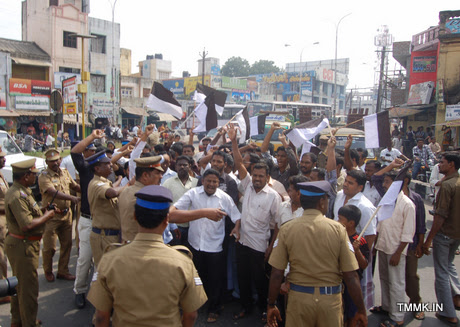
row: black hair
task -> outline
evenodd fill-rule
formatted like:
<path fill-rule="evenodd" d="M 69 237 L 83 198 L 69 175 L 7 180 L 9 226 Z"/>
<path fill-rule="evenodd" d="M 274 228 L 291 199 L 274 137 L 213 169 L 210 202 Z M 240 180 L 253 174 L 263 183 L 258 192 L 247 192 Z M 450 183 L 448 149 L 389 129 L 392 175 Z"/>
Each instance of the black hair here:
<path fill-rule="evenodd" d="M 271 159 L 263 158 L 259 158 L 259 162 L 262 163 L 266 164 L 268 166 L 269 170 L 269 171 L 273 171 L 272 170 L 274 166 L 274 162 Z M 251 163 L 252 165 L 252 162 Z"/>
<path fill-rule="evenodd" d="M 165 151 L 164 149 L 164 145 L 162 144 L 158 144 L 154 146 L 154 149 L 155 153 L 159 154 L 160 153 Z"/>
<path fill-rule="evenodd" d="M 319 202 L 322 198 L 326 198 L 328 197 L 327 194 L 325 194 L 321 196 L 306 196 L 301 194 L 300 197 L 300 202 L 303 209 L 316 209 Z"/>
<path fill-rule="evenodd" d="M 13 175 L 12 173 L 13 180 L 18 181 L 24 176 L 29 173 L 31 172 L 13 172 Z"/>
<path fill-rule="evenodd" d="M 219 179 L 220 177 L 220 175 L 218 171 L 214 169 L 210 168 L 212 169 L 208 169 L 203 173 L 202 178 L 203 181 L 208 175 L 214 175 L 218 177 Z"/>
<path fill-rule="evenodd" d="M 191 165 L 193 161 L 193 160 L 190 156 L 182 155 L 177 158 L 176 159 L 176 165 L 178 161 L 183 160 L 187 161 L 188 164 Z"/>
<path fill-rule="evenodd" d="M 156 168 L 146 167 L 142 167 L 136 166 L 135 171 L 136 180 L 139 181 L 142 176 L 143 173 L 148 173 L 154 170 Z"/>
<path fill-rule="evenodd" d="M 404 178 L 405 179 L 409 180 L 408 181 L 408 185 L 409 185 L 412 179 L 412 176 L 410 172 L 407 172 Z"/>
<path fill-rule="evenodd" d="M 351 160 L 353 160 L 354 159 L 358 164 L 360 157 L 358 151 L 355 149 L 351 149 L 349 152 Z"/>
<path fill-rule="evenodd" d="M 172 145 L 169 149 L 177 153 L 179 157 L 181 154 L 182 156 L 183 150 L 183 143 L 179 142 L 177 142 L 173 144 Z"/>
<path fill-rule="evenodd" d="M 343 167 L 344 163 L 344 158 L 340 156 L 336 156 L 336 164 L 337 166 L 340 165 Z"/>
<path fill-rule="evenodd" d="M 379 161 L 375 160 L 368 160 L 367 162 L 366 160 L 366 165 L 369 164 L 374 164 L 374 167 L 379 170 L 381 169 L 381 163 Z"/>
<path fill-rule="evenodd" d="M 129 167 L 129 161 L 127 161 L 124 165 L 123 169 L 124 168 L 126 171 Z"/>
<path fill-rule="evenodd" d="M 356 149 L 358 153 L 361 153 L 361 158 L 367 158 L 368 154 L 368 150 L 366 150 L 368 149 L 358 148 Z"/>
<path fill-rule="evenodd" d="M 276 152 L 278 154 L 279 151 L 283 151 L 283 152 L 287 153 L 287 151 L 285 147 L 284 146 L 280 146 L 280 148 L 279 146 Z"/>
<path fill-rule="evenodd" d="M 150 153 L 151 149 L 151 146 L 150 145 L 146 143 L 144 147 L 144 149 L 148 149 Z"/>
<path fill-rule="evenodd" d="M 254 164 L 253 170 L 256 169 L 265 169 L 267 177 L 268 175 L 269 177 L 269 168 L 267 164 L 261 162 Z"/>
<path fill-rule="evenodd" d="M 355 179 L 358 184 L 364 187 L 367 181 L 365 173 L 363 171 L 355 169 L 351 169 L 353 170 L 347 171 L 347 176 L 349 176 Z"/>
<path fill-rule="evenodd" d="M 221 156 L 223 159 L 225 164 L 226 163 L 227 163 L 228 154 L 222 151 L 218 150 L 218 151 L 213 152 L 211 159 L 212 158 L 215 156 Z"/>
<path fill-rule="evenodd" d="M 303 175 L 295 175 L 290 177 L 289 178 L 289 185 L 293 186 L 294 189 L 298 191 L 300 190 L 300 187 L 297 185 L 300 183 L 306 182 L 310 181 L 309 178 L 308 178 Z"/>
<path fill-rule="evenodd" d="M 233 168 L 235 164 L 234 165 L 234 160 L 232 156 L 228 155 L 227 156 L 227 166 Z"/>
<path fill-rule="evenodd" d="M 142 152 L 140 155 L 141 158 L 150 157 L 155 156 L 150 152 Z"/>
<path fill-rule="evenodd" d="M 251 164 L 256 164 L 260 162 L 261 162 L 262 159 L 256 154 L 254 153 L 248 153 L 248 154 L 250 158 L 249 159 L 251 160 L 249 160 Z"/>
<path fill-rule="evenodd" d="M 304 153 L 302 157 L 301 160 L 303 157 L 304 156 L 308 155 L 313 163 L 316 163 L 317 161 L 317 155 L 311 152 L 308 152 Z"/>
<path fill-rule="evenodd" d="M 355 223 L 355 227 L 358 226 L 361 219 L 361 211 L 357 206 L 353 205 L 344 205 L 339 209 L 338 214 L 344 217 L 349 221 L 353 221 Z"/>
<path fill-rule="evenodd" d="M 460 167 L 460 158 L 459 154 L 455 152 L 450 151 L 442 154 L 441 157 L 445 159 L 446 161 L 450 162 L 454 162 L 455 168 L 456 169 L 458 170 Z"/>
<path fill-rule="evenodd" d="M 155 209 L 150 209 L 142 207 L 135 203 L 135 215 L 136 219 L 140 226 L 145 228 L 152 229 L 158 227 L 166 218 L 169 211 L 169 208 L 159 210 Z"/>
<path fill-rule="evenodd" d="M 193 151 L 194 152 L 195 151 L 195 147 L 193 145 L 189 144 L 185 144 L 184 146 L 183 144 L 183 149 L 187 148 L 191 148 Z"/>
<path fill-rule="evenodd" d="M 386 172 L 384 175 L 384 177 L 388 177 L 394 181 L 398 173 L 397 171 L 391 170 L 393 171 Z"/>
<path fill-rule="evenodd" d="M 321 180 L 325 180 L 326 174 L 326 170 L 323 168 L 316 167 L 311 170 L 311 172 L 316 172 L 318 175 L 318 179 Z"/>

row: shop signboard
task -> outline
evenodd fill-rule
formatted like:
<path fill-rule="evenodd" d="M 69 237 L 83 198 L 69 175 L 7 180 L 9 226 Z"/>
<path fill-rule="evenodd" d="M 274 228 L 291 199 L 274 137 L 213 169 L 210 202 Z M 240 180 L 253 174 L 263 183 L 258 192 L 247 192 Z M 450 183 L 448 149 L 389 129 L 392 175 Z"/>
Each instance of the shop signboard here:
<path fill-rule="evenodd" d="M 76 77 L 74 76 L 69 78 L 62 81 L 63 99 L 63 114 L 76 114 L 77 112 L 77 98 L 76 94 L 77 90 Z"/>
<path fill-rule="evenodd" d="M 460 34 L 460 18 L 456 18 L 449 20 L 445 25 L 447 34 Z"/>
<path fill-rule="evenodd" d="M 184 90 L 185 92 L 184 85 L 184 79 L 175 79 L 173 80 L 163 80 L 162 82 L 164 87 L 170 91 L 175 95 L 184 95 Z"/>
<path fill-rule="evenodd" d="M 28 95 L 24 95 L 22 96 L 16 96 L 15 99 L 15 108 L 17 109 L 38 110 L 49 110 L 49 98 L 47 97 L 36 97 Z"/>
<path fill-rule="evenodd" d="M 80 74 L 71 73 L 61 72 L 55 72 L 54 75 L 54 88 L 57 89 L 61 89 L 62 91 L 62 82 L 67 79 L 75 76 L 76 78 L 76 83 L 77 85 L 82 83 Z"/>
<path fill-rule="evenodd" d="M 225 76 L 222 76 L 222 88 L 237 89 L 246 89 L 247 87 L 247 79 L 234 78 Z"/>
<path fill-rule="evenodd" d="M 184 78 L 184 81 L 185 93 L 187 96 L 189 95 L 196 90 L 197 83 L 202 83 L 202 76 L 196 76 L 194 77 L 188 77 Z M 204 83 L 206 86 L 210 86 L 210 82 L 211 80 L 210 75 L 205 75 L 204 78 Z"/>
<path fill-rule="evenodd" d="M 429 104 L 433 93 L 434 87 L 434 82 L 429 81 L 431 82 L 418 83 L 418 84 L 411 85 L 410 89 L 407 103 L 408 105 L 412 105 Z"/>
<path fill-rule="evenodd" d="M 458 104 L 454 105 L 447 105 L 446 108 L 445 121 L 449 121 L 460 120 L 460 105 Z"/>
<path fill-rule="evenodd" d="M 43 96 L 50 96 L 51 92 L 51 82 L 47 81 L 12 78 L 9 80 L 10 92 L 11 95 L 22 95 Z"/>

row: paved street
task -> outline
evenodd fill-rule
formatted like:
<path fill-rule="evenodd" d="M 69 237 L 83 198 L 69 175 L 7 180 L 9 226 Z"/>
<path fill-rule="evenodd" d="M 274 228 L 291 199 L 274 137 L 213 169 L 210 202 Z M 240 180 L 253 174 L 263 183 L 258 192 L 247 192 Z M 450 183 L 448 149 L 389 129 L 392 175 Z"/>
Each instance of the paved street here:
<path fill-rule="evenodd" d="M 39 267 L 40 298 L 39 296 L 39 313 L 38 317 L 43 321 L 43 326 L 53 326 L 82 327 L 91 326 L 91 318 L 94 310 L 89 304 L 83 310 L 76 309 L 74 305 L 73 282 L 57 280 L 53 283 L 46 282 L 42 269 Z M 432 256 L 427 257 L 425 255 L 419 262 L 419 272 L 421 279 L 421 289 L 423 301 L 429 303 L 436 303 L 436 298 L 434 292 L 434 274 Z M 231 319 L 232 312 L 236 311 L 239 307 L 236 302 L 226 303 L 223 313 L 218 322 L 211 325 L 216 326 L 263 326 L 258 314 L 237 322 Z M 447 326 L 435 318 L 434 313 L 427 312 L 425 321 L 418 321 L 413 319 L 411 314 L 407 313 L 405 321 L 407 326 L 415 327 L 416 326 Z M 10 306 L 8 304 L 0 306 L 0 327 L 9 326 L 10 322 L 9 312 Z M 384 316 L 369 314 L 369 326 L 378 326 L 378 323 Z M 376 289 L 376 304 L 380 304 L 380 288 L 378 276 L 378 271 L 374 278 Z M 72 252 L 70 271 L 74 274 L 77 256 L 75 248 Z M 202 313 L 196 326 L 203 326 L 210 325 L 205 322 L 206 314 Z M 428 210 L 432 207 L 427 205 L 427 228 L 430 228 L 432 223 L 432 216 L 428 214 Z M 460 256 L 457 256 L 455 260 L 458 267 L 460 264 Z M 55 258 L 54 270 L 57 271 L 57 254 Z M 149 304 L 145 304 L 147 309 Z"/>

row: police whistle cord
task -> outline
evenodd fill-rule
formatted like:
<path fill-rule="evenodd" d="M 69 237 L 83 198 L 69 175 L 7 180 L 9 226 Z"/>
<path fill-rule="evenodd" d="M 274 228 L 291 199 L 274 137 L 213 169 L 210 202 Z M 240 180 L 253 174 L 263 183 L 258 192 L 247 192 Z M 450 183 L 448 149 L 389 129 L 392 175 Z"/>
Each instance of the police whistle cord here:
<path fill-rule="evenodd" d="M 374 213 L 368 221 L 363 229 L 359 235 L 358 240 L 359 241 L 362 237 L 365 232 L 372 221 L 376 216 L 378 212 L 381 207 L 380 205 L 379 208 L 378 206 Z"/>

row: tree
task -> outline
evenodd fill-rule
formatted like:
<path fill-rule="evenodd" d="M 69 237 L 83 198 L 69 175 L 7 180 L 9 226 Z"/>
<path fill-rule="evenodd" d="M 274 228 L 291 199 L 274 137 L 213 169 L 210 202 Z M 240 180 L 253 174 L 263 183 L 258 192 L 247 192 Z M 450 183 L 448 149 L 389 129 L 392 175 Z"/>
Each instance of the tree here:
<path fill-rule="evenodd" d="M 271 73 L 275 73 L 280 72 L 280 68 L 274 65 L 274 62 L 269 60 L 261 60 L 254 62 L 250 69 L 250 75 L 264 74 Z"/>
<path fill-rule="evenodd" d="M 249 63 L 247 60 L 240 57 L 231 57 L 226 61 L 221 70 L 221 72 L 223 76 L 234 77 L 244 77 L 249 75 L 250 68 L 251 68 Z"/>

